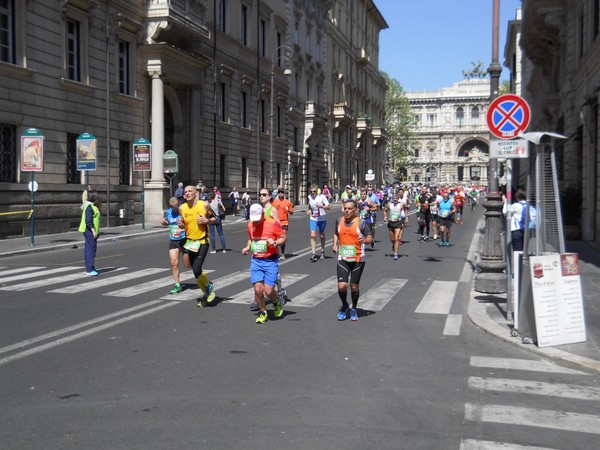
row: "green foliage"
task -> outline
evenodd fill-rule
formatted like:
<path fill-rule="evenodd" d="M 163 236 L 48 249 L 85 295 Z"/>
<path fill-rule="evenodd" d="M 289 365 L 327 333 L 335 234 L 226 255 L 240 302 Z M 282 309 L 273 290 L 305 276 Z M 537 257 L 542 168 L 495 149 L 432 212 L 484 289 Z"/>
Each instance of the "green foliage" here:
<path fill-rule="evenodd" d="M 388 150 L 390 161 L 390 166 L 397 170 L 404 165 L 408 158 L 413 156 L 410 147 L 411 140 L 414 136 L 414 131 L 416 127 L 415 119 L 410 106 L 410 103 L 401 85 L 397 80 L 392 78 L 386 72 L 381 72 L 388 87 L 385 102 L 385 128 L 388 139 Z"/>

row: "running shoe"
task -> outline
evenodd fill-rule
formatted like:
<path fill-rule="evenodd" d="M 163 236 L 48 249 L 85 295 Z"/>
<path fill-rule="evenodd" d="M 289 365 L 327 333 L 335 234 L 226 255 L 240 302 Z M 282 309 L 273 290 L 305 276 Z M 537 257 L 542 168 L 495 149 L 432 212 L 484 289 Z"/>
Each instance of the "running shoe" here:
<path fill-rule="evenodd" d="M 446 241 L 445 244 L 446 247 L 449 247 L 450 246 L 449 242 Z"/>
<path fill-rule="evenodd" d="M 226 249 L 224 249 L 223 248 L 222 253 L 227 253 Z"/>
<path fill-rule="evenodd" d="M 281 306 L 284 306 L 286 302 L 286 290 L 282 288 L 278 292 L 278 296 L 279 302 Z"/>
<path fill-rule="evenodd" d="M 440 241 L 438 245 L 439 247 L 443 247 L 445 245 L 444 242 L 445 241 Z"/>
<path fill-rule="evenodd" d="M 285 254 L 283 253 L 280 254 L 280 259 L 283 260 L 287 259 L 286 258 Z"/>
<path fill-rule="evenodd" d="M 250 310 L 253 311 L 258 311 L 259 309 L 258 303 L 257 302 L 255 298 L 250 305 Z"/>
<path fill-rule="evenodd" d="M 95 270 L 93 270 L 89 272 L 86 272 L 86 275 L 91 276 L 97 276 L 100 274 Z"/>
<path fill-rule="evenodd" d="M 216 254 L 216 250 L 214 249 L 209 252 L 212 254 Z"/>
<path fill-rule="evenodd" d="M 324 253 L 321 253 L 320 257 L 318 258 L 321 260 L 325 260 L 325 256 Z"/>
<path fill-rule="evenodd" d="M 260 324 L 264 324 L 267 320 L 268 322 L 268 316 L 266 311 L 260 311 L 256 319 L 256 323 Z"/>
<path fill-rule="evenodd" d="M 315 254 L 313 254 L 310 260 L 311 262 L 315 262 L 320 258 Z"/>
<path fill-rule="evenodd" d="M 277 301 L 277 302 L 273 304 L 274 310 L 274 314 L 275 318 L 279 318 L 282 317 L 283 313 L 283 309 L 282 305 L 280 301 Z"/>
<path fill-rule="evenodd" d="M 182 292 L 182 288 L 180 284 L 181 283 L 176 283 L 174 287 L 170 292 L 170 294 L 177 294 L 181 292 Z"/>
<path fill-rule="evenodd" d="M 397 253 L 394 253 L 394 260 L 398 260 L 399 256 Z"/>
<path fill-rule="evenodd" d="M 203 298 L 197 301 L 197 307 L 206 307 L 208 305 L 207 301 Z"/>
<path fill-rule="evenodd" d="M 434 233 L 433 240 L 437 240 L 439 237 L 436 233 L 435 235 Z"/>
<path fill-rule="evenodd" d="M 337 320 L 340 321 L 346 320 L 348 311 L 348 308 L 346 307 L 341 307 L 338 312 L 337 315 Z"/>
<path fill-rule="evenodd" d="M 358 314 L 357 309 L 353 308 L 351 309 L 350 310 L 350 320 L 353 321 L 358 321 Z"/>
<path fill-rule="evenodd" d="M 214 292 L 210 292 L 206 297 L 206 302 L 207 304 L 211 304 L 215 299 L 216 298 L 216 294 Z"/>

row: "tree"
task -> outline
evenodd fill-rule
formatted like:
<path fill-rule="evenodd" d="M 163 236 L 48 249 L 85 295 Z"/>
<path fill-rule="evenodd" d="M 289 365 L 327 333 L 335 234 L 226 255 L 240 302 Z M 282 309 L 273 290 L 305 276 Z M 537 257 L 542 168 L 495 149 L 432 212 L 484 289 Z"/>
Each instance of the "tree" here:
<path fill-rule="evenodd" d="M 414 131 L 416 127 L 415 119 L 408 99 L 401 85 L 397 80 L 392 78 L 386 72 L 381 72 L 388 87 L 386 94 L 385 105 L 386 116 L 385 123 L 385 127 L 388 138 L 388 154 L 390 166 L 394 169 L 394 175 L 397 176 L 396 171 L 406 164 L 407 158 L 413 156 L 410 146 L 410 142 L 414 135 Z"/>

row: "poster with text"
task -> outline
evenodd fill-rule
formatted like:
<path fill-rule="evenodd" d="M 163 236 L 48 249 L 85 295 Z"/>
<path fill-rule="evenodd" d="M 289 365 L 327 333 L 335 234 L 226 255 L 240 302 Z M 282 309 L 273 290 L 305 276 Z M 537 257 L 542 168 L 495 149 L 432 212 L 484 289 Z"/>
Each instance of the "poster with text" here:
<path fill-rule="evenodd" d="M 530 257 L 530 265 L 537 334 L 537 342 L 539 347 L 551 346 L 582 342 L 587 341 L 578 254 L 574 253 L 556 254 Z"/>
<path fill-rule="evenodd" d="M 137 172 L 142 171 L 151 171 L 151 146 L 148 144 L 134 144 L 133 149 L 134 165 L 133 170 Z"/>

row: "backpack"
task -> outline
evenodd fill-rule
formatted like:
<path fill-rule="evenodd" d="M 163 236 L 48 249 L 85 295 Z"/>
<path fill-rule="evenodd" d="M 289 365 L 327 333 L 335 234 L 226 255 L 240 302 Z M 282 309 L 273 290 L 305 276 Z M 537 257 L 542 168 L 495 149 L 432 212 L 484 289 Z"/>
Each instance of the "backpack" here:
<path fill-rule="evenodd" d="M 537 212 L 536 208 L 532 205 L 527 206 L 525 200 L 520 202 L 523 206 L 521 216 L 519 223 L 520 230 L 525 230 L 526 211 L 528 207 L 529 210 L 529 224 L 528 229 L 535 229 L 537 225 Z"/>

